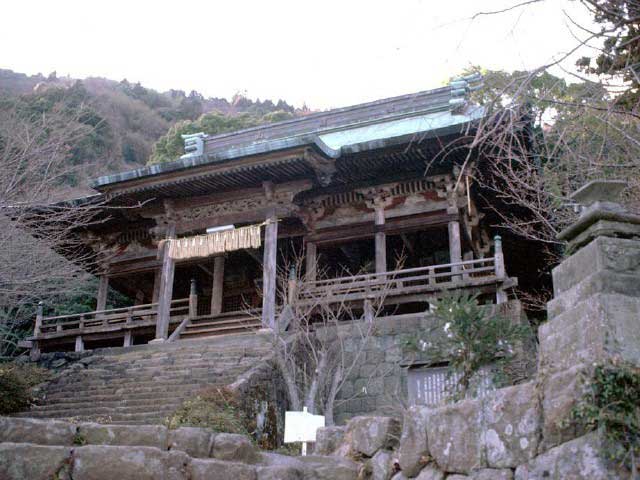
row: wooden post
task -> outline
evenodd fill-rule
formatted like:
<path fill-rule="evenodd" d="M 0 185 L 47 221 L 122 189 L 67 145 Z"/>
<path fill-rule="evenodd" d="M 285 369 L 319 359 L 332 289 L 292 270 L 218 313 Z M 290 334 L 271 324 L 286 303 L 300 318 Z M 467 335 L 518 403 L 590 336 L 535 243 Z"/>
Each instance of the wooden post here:
<path fill-rule="evenodd" d="M 145 303 L 144 300 L 144 293 L 141 289 L 136 292 L 136 296 L 134 301 L 134 305 L 142 305 Z"/>
<path fill-rule="evenodd" d="M 197 316 L 198 306 L 197 287 L 195 279 L 191 279 L 190 283 L 189 306 L 189 310 L 188 314 L 191 319 Z"/>
<path fill-rule="evenodd" d="M 306 247 L 306 281 L 315 281 L 317 277 L 317 247 L 316 243 L 312 242 L 307 242 Z"/>
<path fill-rule="evenodd" d="M 99 276 L 99 282 L 97 296 L 96 311 L 102 311 L 106 309 L 107 300 L 108 298 L 109 280 L 108 275 L 104 274 Z"/>
<path fill-rule="evenodd" d="M 385 222 L 384 206 L 378 199 L 374 203 L 375 238 L 375 259 L 376 273 L 380 274 L 387 271 L 386 246 L 386 234 L 380 229 L 384 226 Z"/>
<path fill-rule="evenodd" d="M 496 235 L 494 238 L 494 260 L 495 274 L 498 279 L 504 279 L 506 276 L 506 272 L 502 247 L 502 241 L 500 236 Z M 506 303 L 508 300 L 507 294 L 504 290 L 501 285 L 497 285 L 496 302 L 498 304 Z"/>
<path fill-rule="evenodd" d="M 459 221 L 450 221 L 448 224 L 449 248 L 450 254 L 450 263 L 458 263 L 462 261 L 462 252 L 461 243 L 460 226 Z M 457 266 L 451 269 L 452 273 L 459 273 L 461 267 Z M 452 276 L 451 280 L 454 281 L 460 280 L 458 276 Z"/>
<path fill-rule="evenodd" d="M 84 351 L 84 343 L 81 335 L 77 335 L 75 341 L 75 352 L 80 352 Z"/>
<path fill-rule="evenodd" d="M 39 301 L 37 308 L 34 329 L 34 337 L 37 337 L 41 333 L 41 329 L 43 320 L 43 302 Z M 30 354 L 30 358 L 33 362 L 39 359 L 41 354 L 38 340 L 33 339 Z"/>
<path fill-rule="evenodd" d="M 132 346 L 133 342 L 132 331 L 130 330 L 126 330 L 124 334 L 124 340 L 123 345 L 124 347 L 128 347 Z"/>
<path fill-rule="evenodd" d="M 162 269 L 157 312 L 156 332 L 155 339 L 162 341 L 168 339 L 168 334 L 170 319 L 170 315 L 175 267 L 175 263 L 169 254 L 169 242 L 163 242 L 162 263 Z M 167 233 L 167 239 L 171 239 L 175 237 L 175 225 Z"/>
<path fill-rule="evenodd" d="M 152 303 L 157 303 L 159 300 L 161 284 L 162 270 L 162 268 L 160 268 L 155 270 L 154 281 L 153 291 L 152 296 Z"/>
<path fill-rule="evenodd" d="M 223 255 L 214 257 L 214 264 L 213 279 L 211 303 L 211 315 L 219 315 L 222 311 L 223 298 L 224 278 L 225 257 Z"/>
<path fill-rule="evenodd" d="M 262 320 L 263 327 L 270 328 L 275 328 L 275 302 L 276 302 L 277 244 L 278 223 L 275 208 L 272 208 L 268 215 L 265 230 L 264 255 L 263 258 L 263 291 Z"/>
<path fill-rule="evenodd" d="M 296 270 L 294 266 L 292 266 L 289 271 L 288 286 L 288 296 L 287 300 L 289 305 L 293 304 L 295 300 L 297 292 L 297 281 Z"/>
<path fill-rule="evenodd" d="M 43 303 L 41 300 L 38 304 L 37 309 L 35 322 L 34 329 L 34 336 L 38 336 L 41 332 L 42 323 L 43 319 Z"/>
<path fill-rule="evenodd" d="M 364 312 L 364 316 L 365 322 L 370 323 L 372 323 L 374 319 L 374 313 L 372 304 L 370 300 L 366 299 L 363 306 Z"/>

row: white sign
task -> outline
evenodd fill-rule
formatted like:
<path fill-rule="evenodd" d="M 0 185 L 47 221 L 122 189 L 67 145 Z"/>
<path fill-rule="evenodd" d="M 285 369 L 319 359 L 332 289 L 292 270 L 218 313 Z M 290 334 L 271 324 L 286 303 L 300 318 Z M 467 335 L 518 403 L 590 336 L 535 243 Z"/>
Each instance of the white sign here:
<path fill-rule="evenodd" d="M 316 442 L 316 430 L 325 426 L 325 417 L 321 415 L 314 415 L 308 412 L 306 406 L 302 412 L 296 411 L 289 411 L 285 412 L 285 424 L 284 443 L 303 442 Z"/>

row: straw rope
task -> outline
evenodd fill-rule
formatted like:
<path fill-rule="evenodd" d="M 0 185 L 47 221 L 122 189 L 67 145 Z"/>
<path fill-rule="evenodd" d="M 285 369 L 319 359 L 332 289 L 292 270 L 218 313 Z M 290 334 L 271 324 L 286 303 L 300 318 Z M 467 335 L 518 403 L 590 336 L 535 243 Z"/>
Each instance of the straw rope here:
<path fill-rule="evenodd" d="M 259 248 L 261 245 L 261 226 L 265 224 L 260 224 L 201 235 L 176 239 L 168 239 L 168 251 L 171 258 L 176 260 L 207 257 L 226 252 L 249 248 Z"/>

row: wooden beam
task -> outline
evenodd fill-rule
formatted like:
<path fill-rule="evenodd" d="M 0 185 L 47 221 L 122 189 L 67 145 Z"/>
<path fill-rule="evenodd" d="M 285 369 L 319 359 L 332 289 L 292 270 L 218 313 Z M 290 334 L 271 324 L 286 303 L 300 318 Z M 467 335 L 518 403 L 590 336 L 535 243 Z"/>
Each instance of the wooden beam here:
<path fill-rule="evenodd" d="M 449 246 L 450 258 L 450 263 L 457 263 L 462 261 L 462 252 L 460 232 L 460 224 L 457 220 L 455 221 L 450 221 L 448 224 Z M 456 273 L 460 271 L 460 267 L 452 267 L 452 273 Z M 455 280 L 459 280 L 459 277 L 451 277 Z"/>
<path fill-rule="evenodd" d="M 97 296 L 97 303 L 96 310 L 98 311 L 106 309 L 108 295 L 109 281 L 109 277 L 104 274 L 99 276 L 99 280 Z"/>
<path fill-rule="evenodd" d="M 170 313 L 173 290 L 173 285 L 175 269 L 175 261 L 169 256 L 168 242 L 162 242 L 162 265 L 158 304 L 158 316 L 156 326 L 156 340 L 166 340 L 168 337 L 168 332 L 170 317 Z M 167 239 L 175 238 L 175 226 L 168 228 L 167 235 Z"/>
<path fill-rule="evenodd" d="M 222 311 L 223 294 L 224 282 L 224 275 L 225 257 L 221 255 L 214 257 L 214 263 L 213 280 L 211 300 L 211 315 L 219 315 Z"/>
<path fill-rule="evenodd" d="M 306 281 L 315 281 L 317 277 L 317 245 L 313 242 L 307 242 L 306 247 L 306 254 L 305 258 L 306 262 Z"/>
<path fill-rule="evenodd" d="M 272 210 L 267 218 L 267 224 L 265 228 L 264 256 L 263 261 L 263 294 L 262 317 L 263 327 L 271 328 L 275 328 L 275 312 L 277 272 L 277 240 L 278 224 L 275 209 Z"/>
<path fill-rule="evenodd" d="M 387 271 L 386 240 L 386 234 L 382 231 L 378 229 L 384 226 L 385 222 L 384 205 L 379 201 L 375 201 L 374 208 L 374 216 L 375 232 L 375 257 L 376 273 L 383 273 Z"/>

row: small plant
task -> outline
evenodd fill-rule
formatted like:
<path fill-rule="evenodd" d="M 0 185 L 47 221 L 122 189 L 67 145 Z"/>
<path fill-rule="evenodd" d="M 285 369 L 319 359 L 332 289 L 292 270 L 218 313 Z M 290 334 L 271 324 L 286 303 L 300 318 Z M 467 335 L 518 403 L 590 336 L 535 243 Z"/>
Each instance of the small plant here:
<path fill-rule="evenodd" d="M 451 376 L 457 379 L 454 398 L 463 398 L 469 390 L 472 378 L 485 366 L 494 365 L 497 372 L 504 372 L 502 366 L 515 355 L 517 347 L 529 337 L 531 333 L 528 325 L 516 323 L 512 320 L 496 314 L 478 303 L 477 296 L 463 295 L 454 295 L 437 300 L 431 309 L 437 322 L 423 338 L 419 336 L 407 339 L 406 344 L 410 349 L 435 359 L 448 361 Z M 511 383 L 502 374 L 495 378 L 505 384 Z"/>
<path fill-rule="evenodd" d="M 77 431 L 73 438 L 73 445 L 78 446 L 82 446 L 86 444 L 87 442 L 86 438 L 80 433 L 78 432 Z"/>
<path fill-rule="evenodd" d="M 585 379 L 585 394 L 572 410 L 571 420 L 582 426 L 587 430 L 598 430 L 603 434 L 604 442 L 604 450 L 608 460 L 636 472 L 638 468 L 638 458 L 640 454 L 640 369 L 631 366 L 611 364 L 605 365 L 596 364 L 591 378 Z"/>
<path fill-rule="evenodd" d="M 25 410 L 29 408 L 32 399 L 31 388 L 47 380 L 51 374 L 48 370 L 34 365 L 25 365 L 14 363 L 5 363 L 0 365 L 0 414 L 9 414 Z"/>
<path fill-rule="evenodd" d="M 188 426 L 209 428 L 216 432 L 238 433 L 247 435 L 250 433 L 247 427 L 249 420 L 242 410 L 241 405 L 234 392 L 226 388 L 214 388 L 205 391 L 192 399 L 186 400 L 165 422 L 169 428 L 177 428 L 181 426 Z"/>

